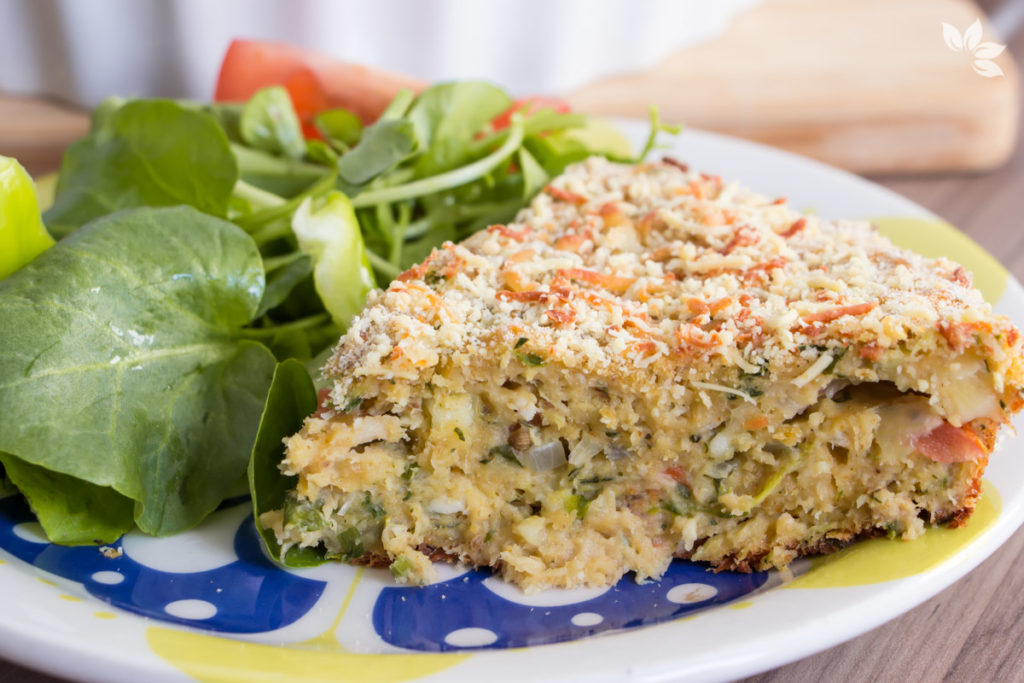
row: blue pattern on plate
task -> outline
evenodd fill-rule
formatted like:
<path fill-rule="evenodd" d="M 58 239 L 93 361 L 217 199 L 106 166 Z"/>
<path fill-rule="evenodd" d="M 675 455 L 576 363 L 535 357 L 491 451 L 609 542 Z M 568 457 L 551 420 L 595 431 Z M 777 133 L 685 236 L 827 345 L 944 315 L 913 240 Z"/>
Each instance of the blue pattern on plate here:
<path fill-rule="evenodd" d="M 22 497 L 15 494 L 0 500 L 0 547 L 22 560 L 48 572 L 83 584 L 90 594 L 117 607 L 161 620 L 219 632 L 236 633 L 254 633 L 280 628 L 296 621 L 310 610 L 323 593 L 326 583 L 300 577 L 280 569 L 264 557 L 250 514 L 243 520 L 234 536 L 234 550 L 238 560 L 212 570 L 187 573 L 171 573 L 144 566 L 125 554 L 115 558 L 107 558 L 94 546 L 68 547 L 28 541 L 16 535 L 13 530 L 18 524 L 36 521 Z M 203 619 L 182 618 L 164 611 L 168 604 L 180 600 L 203 600 L 216 606 L 216 615 Z M 105 584 L 92 577 L 97 572 L 118 572 L 124 579 L 113 585 Z"/>
<path fill-rule="evenodd" d="M 732 601 L 761 587 L 769 578 L 766 572 L 744 574 L 732 572 L 711 573 L 703 566 L 677 559 L 660 580 L 637 584 L 629 574 L 613 588 L 597 597 L 573 604 L 554 606 L 530 606 L 516 603 L 492 593 L 483 582 L 490 572 L 476 571 L 423 588 L 386 588 L 381 591 L 373 610 L 373 625 L 378 634 L 391 645 L 423 651 L 447 651 L 467 648 L 446 642 L 447 635 L 464 628 L 486 629 L 496 636 L 486 647 L 514 648 L 568 641 L 615 629 L 629 629 L 674 619 L 707 607 Z M 699 584 L 717 589 L 715 596 L 696 602 L 679 604 L 668 599 L 668 591 L 683 584 Z M 600 615 L 600 624 L 578 625 L 572 619 L 580 614 L 579 623 L 586 624 Z"/>
<path fill-rule="evenodd" d="M 728 602 L 757 590 L 767 582 L 769 574 L 708 573 L 703 566 L 676 560 L 660 581 L 637 584 L 630 575 L 601 595 L 570 604 L 553 606 L 530 606 L 509 600 L 491 591 L 484 582 L 491 574 L 486 571 L 472 571 L 450 580 L 422 588 L 386 587 L 379 592 L 372 614 L 373 627 L 383 640 L 398 647 L 423 651 L 463 650 L 471 643 L 450 635 L 461 629 L 474 629 L 474 645 L 498 648 L 523 647 L 578 639 L 613 629 L 628 629 L 670 620 L 707 607 Z M 0 499 L 0 548 L 43 570 L 84 585 L 90 594 L 119 608 L 156 619 L 224 633 L 259 633 L 291 625 L 311 610 L 323 593 L 327 583 L 285 572 L 264 557 L 250 514 L 243 519 L 234 535 L 233 548 L 237 560 L 211 570 L 177 573 L 147 567 L 126 554 L 108 558 L 94 546 L 66 547 L 26 540 L 14 532 L 19 524 L 36 521 L 22 497 L 15 495 Z M 200 600 L 211 604 L 217 611 L 206 618 L 189 618 L 166 611 L 168 604 L 182 600 Z M 695 584 L 707 590 L 704 599 L 692 602 L 669 600 L 669 591 L 683 584 Z M 122 577 L 117 583 L 104 583 L 114 575 Z"/>

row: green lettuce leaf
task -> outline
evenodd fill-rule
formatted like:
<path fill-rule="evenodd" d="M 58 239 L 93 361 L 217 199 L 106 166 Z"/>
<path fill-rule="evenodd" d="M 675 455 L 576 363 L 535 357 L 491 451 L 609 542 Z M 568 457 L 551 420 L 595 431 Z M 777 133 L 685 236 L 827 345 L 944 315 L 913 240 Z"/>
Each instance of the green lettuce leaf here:
<path fill-rule="evenodd" d="M 376 286 L 373 273 L 366 255 L 359 224 L 351 203 L 342 192 L 332 191 L 322 200 L 310 197 L 300 205 L 292 221 L 292 228 L 301 249 L 315 261 L 313 275 L 317 293 L 336 324 L 344 329 L 353 317 L 362 310 L 366 296 Z"/>
<path fill-rule="evenodd" d="M 306 144 L 299 120 L 287 90 L 280 86 L 273 86 L 258 91 L 243 107 L 238 124 L 239 133 L 243 141 L 253 148 L 295 159 L 301 159 L 306 154 Z"/>
<path fill-rule="evenodd" d="M 472 160 L 474 153 L 472 144 L 477 134 L 483 131 L 495 117 L 509 108 L 513 101 L 503 90 L 487 82 L 463 81 L 432 86 L 420 93 L 407 114 L 415 129 L 416 139 L 423 154 L 416 161 L 417 175 L 424 176 L 436 174 L 458 167 Z"/>
<path fill-rule="evenodd" d="M 134 526 L 133 513 L 134 502 L 110 488 L 97 486 L 79 479 L 31 464 L 9 454 L 0 452 L 0 460 L 9 479 L 25 497 L 51 542 L 66 545 L 80 545 L 112 543 Z"/>
<path fill-rule="evenodd" d="M 281 548 L 272 532 L 261 525 L 259 517 L 265 512 L 283 508 L 289 491 L 295 486 L 296 478 L 282 475 L 279 466 L 284 456 L 284 439 L 300 430 L 306 417 L 317 409 L 317 392 L 309 374 L 301 363 L 291 359 L 277 365 L 262 415 L 248 470 L 250 489 L 256 526 L 271 557 L 293 567 L 313 566 L 325 562 L 323 548 L 292 548 L 281 558 Z"/>
<path fill-rule="evenodd" d="M 242 479 L 275 359 L 263 345 L 242 338 L 263 294 L 264 276 L 260 255 L 252 239 L 236 226 L 186 207 L 126 210 L 88 224 L 0 284 L 0 439 L 0 450 L 31 464 L 114 490 L 134 501 L 134 518 L 141 531 L 162 536 L 191 528 L 216 507 L 235 482 Z"/>
<path fill-rule="evenodd" d="M 168 100 L 139 100 L 128 102 L 116 109 L 89 135 L 73 144 L 65 154 L 58 181 L 54 203 L 43 218 L 53 234 L 61 238 L 89 221 L 120 209 L 145 206 L 189 205 L 211 215 L 222 217 L 226 215 L 233 188 L 238 178 L 238 167 L 224 131 L 211 115 Z"/>

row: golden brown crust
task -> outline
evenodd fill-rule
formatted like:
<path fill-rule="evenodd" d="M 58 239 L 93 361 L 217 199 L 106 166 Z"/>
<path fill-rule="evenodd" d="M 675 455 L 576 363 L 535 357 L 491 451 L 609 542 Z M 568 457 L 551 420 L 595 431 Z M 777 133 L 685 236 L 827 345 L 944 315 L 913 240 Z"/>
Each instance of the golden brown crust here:
<path fill-rule="evenodd" d="M 311 532 L 277 521 L 280 543 L 339 545 L 336 529 L 356 529 L 370 552 L 360 563 L 377 567 L 404 556 L 402 581 L 431 581 L 430 559 L 489 565 L 527 589 L 612 583 L 630 569 L 641 577 L 661 575 L 676 551 L 721 570 L 749 571 L 786 564 L 797 556 L 833 552 L 858 538 L 884 533 L 916 538 L 931 518 L 963 524 L 978 498 L 980 474 L 999 428 L 1023 405 L 1024 359 L 1017 330 L 971 289 L 961 266 L 899 250 L 865 223 L 835 222 L 798 214 L 780 203 L 669 164 L 627 167 L 596 160 L 570 168 L 509 225 L 495 225 L 460 244 L 447 244 L 370 298 L 368 308 L 353 322 L 326 370 L 336 381 L 324 410 L 288 441 L 286 473 L 298 475 L 296 500 L 316 506 L 331 523 Z"/>

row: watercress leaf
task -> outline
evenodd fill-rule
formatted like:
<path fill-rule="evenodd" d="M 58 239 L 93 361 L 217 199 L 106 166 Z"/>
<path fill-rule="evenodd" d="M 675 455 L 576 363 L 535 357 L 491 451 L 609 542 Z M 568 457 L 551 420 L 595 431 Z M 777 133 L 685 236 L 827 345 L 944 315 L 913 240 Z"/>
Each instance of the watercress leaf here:
<path fill-rule="evenodd" d="M 273 532 L 262 525 L 260 518 L 263 513 L 284 508 L 288 492 L 295 487 L 295 478 L 286 476 L 278 468 L 284 457 L 284 439 L 300 430 L 306 417 L 317 409 L 317 392 L 307 371 L 299 361 L 287 360 L 277 365 L 263 410 L 248 469 L 250 489 L 256 526 L 271 558 L 293 567 L 314 566 L 325 561 L 323 548 L 291 548 L 282 558 L 281 549 Z"/>
<path fill-rule="evenodd" d="M 25 497 L 50 541 L 61 545 L 79 545 L 112 543 L 133 527 L 133 501 L 110 488 L 100 486 L 26 462 L 9 454 L 0 452 L 0 459 L 10 480 Z"/>
<path fill-rule="evenodd" d="M 197 108 L 212 116 L 223 128 L 229 140 L 234 143 L 239 143 L 243 141 L 240 129 L 240 123 L 245 103 L 233 102 L 214 102 L 212 103 L 203 103 Z"/>
<path fill-rule="evenodd" d="M 53 245 L 54 241 L 44 227 L 40 216 L 34 184 L 28 174 L 15 159 L 0 156 L 0 280 L 21 268 Z"/>
<path fill-rule="evenodd" d="M 313 354 L 307 334 L 302 330 L 286 329 L 273 336 L 267 345 L 277 360 L 295 359 L 302 362 L 309 360 Z"/>
<path fill-rule="evenodd" d="M 306 141 L 306 158 L 312 162 L 333 168 L 336 167 L 339 157 L 337 152 L 329 145 L 322 140 L 312 139 Z"/>
<path fill-rule="evenodd" d="M 380 120 L 366 128 L 359 143 L 339 160 L 338 167 L 339 177 L 346 183 L 355 187 L 363 185 L 389 170 L 408 157 L 416 148 L 415 129 L 409 121 L 400 119 Z"/>
<path fill-rule="evenodd" d="M 354 147 L 360 140 L 363 133 L 363 125 L 361 119 L 355 114 L 347 109 L 337 108 L 322 112 L 314 118 L 314 124 L 323 136 L 348 148 Z"/>
<path fill-rule="evenodd" d="M 580 142 L 588 151 L 592 155 L 600 155 L 629 162 L 642 160 L 633 158 L 634 153 L 632 145 L 617 126 L 609 120 L 596 117 L 589 117 L 585 126 L 568 129 L 564 132 L 566 138 Z"/>
<path fill-rule="evenodd" d="M 435 85 L 425 90 L 418 96 L 407 114 L 407 118 L 414 126 L 416 139 L 423 154 L 417 159 L 416 168 L 418 175 L 424 176 L 436 174 L 462 165 L 472 158 L 470 143 L 494 118 L 512 105 L 512 100 L 503 90 L 487 82 L 462 81 Z"/>
<path fill-rule="evenodd" d="M 291 197 L 301 192 L 329 172 L 323 167 L 297 160 L 280 157 L 246 147 L 242 145 L 232 144 L 231 149 L 237 161 L 240 177 L 244 181 L 262 189 L 284 197 Z"/>
<path fill-rule="evenodd" d="M 307 150 L 299 119 L 287 90 L 280 86 L 272 86 L 258 91 L 243 107 L 238 124 L 238 129 L 243 141 L 253 148 L 295 159 L 302 158 Z"/>
<path fill-rule="evenodd" d="M 93 219 L 123 208 L 150 206 L 188 205 L 215 216 L 225 216 L 233 188 L 238 176 L 237 165 L 223 130 L 210 115 L 167 100 L 139 100 L 126 103 L 111 114 L 109 122 L 72 145 L 64 156 L 53 205 L 43 218 L 53 234 L 62 237 Z"/>
<path fill-rule="evenodd" d="M 518 153 L 518 158 L 520 169 L 522 176 L 522 192 L 521 196 L 522 200 L 527 201 L 544 188 L 550 177 L 544 169 L 528 150 L 521 147 Z"/>
<path fill-rule="evenodd" d="M 135 501 L 135 521 L 144 532 L 163 535 L 190 528 L 218 506 L 225 488 L 243 473 L 275 360 L 263 345 L 238 339 L 243 325 L 249 323 L 263 295 L 264 281 L 261 258 L 253 240 L 236 226 L 188 207 L 126 210 L 88 224 L 0 283 L 0 407 L 0 449 L 27 462 L 115 490 Z"/>
<path fill-rule="evenodd" d="M 593 154 L 583 142 L 568 135 L 569 130 L 563 130 L 544 135 L 527 136 L 523 145 L 534 157 L 550 176 L 556 176 L 562 173 L 567 166 L 587 158 Z"/>
<path fill-rule="evenodd" d="M 303 255 L 268 274 L 266 280 L 266 287 L 259 307 L 254 317 L 259 317 L 282 303 L 302 280 L 310 276 L 314 270 L 312 260 L 307 256 Z"/>
<path fill-rule="evenodd" d="M 292 220 L 292 228 L 302 251 L 312 257 L 314 264 L 314 283 L 323 305 L 338 325 L 345 329 L 352 317 L 362 310 L 366 295 L 376 286 L 374 275 L 367 258 L 358 222 L 351 203 L 342 192 L 331 191 L 322 199 L 310 197 L 300 205 Z"/>

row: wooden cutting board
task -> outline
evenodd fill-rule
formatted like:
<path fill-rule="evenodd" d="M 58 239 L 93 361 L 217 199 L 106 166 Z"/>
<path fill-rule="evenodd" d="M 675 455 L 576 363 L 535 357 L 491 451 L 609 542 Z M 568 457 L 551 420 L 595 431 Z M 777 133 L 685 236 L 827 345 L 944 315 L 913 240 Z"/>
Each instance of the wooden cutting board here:
<path fill-rule="evenodd" d="M 942 21 L 962 30 L 984 13 L 972 2 L 961 0 L 767 0 L 733 21 L 723 34 L 713 41 L 677 52 L 648 72 L 601 81 L 568 96 L 577 109 L 599 113 L 645 117 L 649 103 L 658 103 L 664 119 L 744 137 L 801 153 L 854 171 L 878 173 L 992 169 L 1005 161 L 1016 143 L 1019 100 L 1018 70 L 1007 52 L 995 60 L 1006 76 L 988 79 L 973 72 L 969 55 L 950 50 L 942 40 Z M 88 118 L 80 112 L 35 99 L 0 97 L 0 154 L 18 156 L 34 173 L 56 169 L 64 146 L 85 132 Z M 1001 42 L 985 24 L 982 40 Z M 623 40 L 638 40 L 643 36 L 623 36 Z"/>
<path fill-rule="evenodd" d="M 991 169 L 1006 161 L 1015 146 L 1020 103 L 1018 73 L 1012 58 L 1006 51 L 994 60 L 1006 75 L 989 79 L 974 72 L 969 53 L 951 51 L 943 41 L 942 21 L 963 30 L 979 16 L 983 23 L 982 41 L 1003 42 L 984 21 L 984 12 L 968 0 L 768 0 L 736 19 L 716 40 L 677 52 L 650 71 L 593 84 L 569 96 L 572 104 L 583 111 L 644 117 L 649 103 L 658 103 L 664 119 L 747 138 L 795 151 L 854 171 L 875 173 Z"/>

